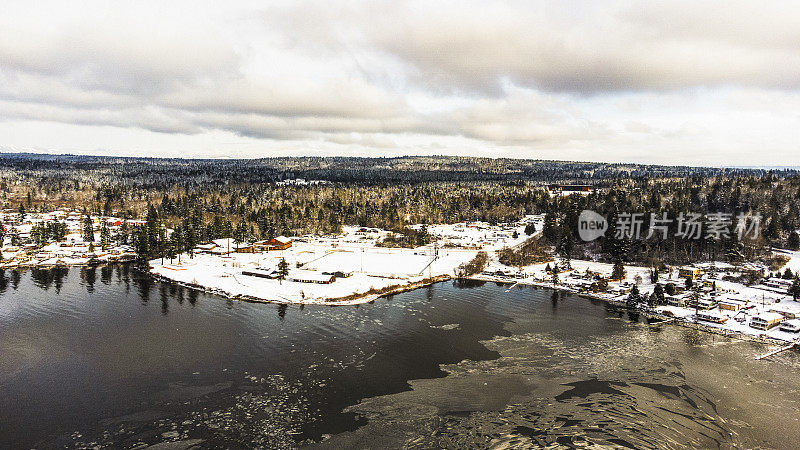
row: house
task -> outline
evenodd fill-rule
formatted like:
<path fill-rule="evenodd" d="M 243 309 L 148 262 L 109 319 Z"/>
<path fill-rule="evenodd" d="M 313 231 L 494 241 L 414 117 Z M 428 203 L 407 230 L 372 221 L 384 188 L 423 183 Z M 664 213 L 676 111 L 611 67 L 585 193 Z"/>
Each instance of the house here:
<path fill-rule="evenodd" d="M 780 314 L 785 317 L 783 318 L 790 319 L 795 319 L 796 317 L 796 313 L 786 308 L 775 305 L 768 311 Z"/>
<path fill-rule="evenodd" d="M 701 271 L 699 268 L 689 267 L 682 267 L 678 269 L 678 274 L 679 278 L 686 278 L 694 280 L 701 276 Z"/>
<path fill-rule="evenodd" d="M 329 284 L 335 282 L 336 278 L 334 275 L 327 275 L 315 272 L 305 271 L 295 271 L 289 278 L 290 281 L 304 283 L 325 284 Z"/>
<path fill-rule="evenodd" d="M 267 240 L 259 241 L 254 243 L 254 251 L 263 251 L 286 250 L 292 246 L 292 239 L 284 236 L 280 236 L 275 238 Z"/>
<path fill-rule="evenodd" d="M 227 255 L 233 253 L 253 253 L 253 248 L 252 244 L 244 243 L 235 243 L 234 239 L 223 238 L 217 239 L 207 244 L 201 244 L 204 251 L 202 252 L 217 255 Z M 202 248 L 199 244 L 196 248 Z"/>
<path fill-rule="evenodd" d="M 279 274 L 273 269 L 254 268 L 252 269 L 243 270 L 242 273 L 243 275 L 269 279 L 275 279 L 279 277 Z"/>
<path fill-rule="evenodd" d="M 708 299 L 702 298 L 697 299 L 689 298 L 686 303 L 688 307 L 696 308 L 702 310 L 708 310 L 713 308 L 716 306 L 716 302 Z"/>
<path fill-rule="evenodd" d="M 718 305 L 720 310 L 738 311 L 742 308 L 743 304 L 742 302 L 730 299 L 724 299 L 719 301 Z"/>
<path fill-rule="evenodd" d="M 590 185 L 578 184 L 571 185 L 563 184 L 550 184 L 548 187 L 549 191 L 555 193 L 565 193 L 580 192 L 584 192 L 588 193 L 594 190 L 594 186 Z"/>
<path fill-rule="evenodd" d="M 669 305 L 671 306 L 684 307 L 686 306 L 686 299 L 684 296 L 666 295 L 665 296 L 665 302 Z"/>
<path fill-rule="evenodd" d="M 788 320 L 780 323 L 780 330 L 786 332 L 797 333 L 800 329 L 800 320 Z"/>
<path fill-rule="evenodd" d="M 197 245 L 194 250 L 194 253 L 197 254 L 202 253 L 206 253 L 211 254 L 213 249 L 217 248 L 218 247 L 216 243 L 212 242 L 210 243 L 206 243 Z"/>
<path fill-rule="evenodd" d="M 768 330 L 779 324 L 784 320 L 784 316 L 778 313 L 772 312 L 766 312 L 752 318 L 750 322 L 750 327 L 762 330 Z"/>
<path fill-rule="evenodd" d="M 335 271 L 333 272 L 323 272 L 323 275 L 332 275 L 337 278 L 348 278 L 352 276 L 352 272 L 339 271 Z"/>
<path fill-rule="evenodd" d="M 243 243 L 238 243 L 234 244 L 233 251 L 233 252 L 238 253 L 253 253 L 254 251 L 254 245 L 246 242 L 241 242 Z"/>
<path fill-rule="evenodd" d="M 703 311 L 697 313 L 697 319 L 708 322 L 719 323 L 723 323 L 728 320 L 728 317 L 717 312 L 713 311 Z"/>

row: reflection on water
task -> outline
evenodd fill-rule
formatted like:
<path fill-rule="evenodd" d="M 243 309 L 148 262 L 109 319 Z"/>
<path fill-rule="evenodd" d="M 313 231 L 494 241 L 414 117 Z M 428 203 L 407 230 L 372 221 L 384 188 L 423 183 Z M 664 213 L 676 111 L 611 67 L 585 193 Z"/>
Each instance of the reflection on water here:
<path fill-rule="evenodd" d="M 601 303 L 553 291 L 476 282 L 442 283 L 356 307 L 332 307 L 253 304 L 228 300 L 149 279 L 125 265 L 0 273 L 0 447 L 130 446 L 180 440 L 212 447 L 288 447 L 306 444 L 332 448 L 581 446 L 670 447 L 762 446 L 783 447 L 800 437 L 795 412 L 800 402 L 797 354 L 787 352 L 771 361 L 751 361 L 765 347 L 669 325 L 648 325 L 644 319 Z"/>

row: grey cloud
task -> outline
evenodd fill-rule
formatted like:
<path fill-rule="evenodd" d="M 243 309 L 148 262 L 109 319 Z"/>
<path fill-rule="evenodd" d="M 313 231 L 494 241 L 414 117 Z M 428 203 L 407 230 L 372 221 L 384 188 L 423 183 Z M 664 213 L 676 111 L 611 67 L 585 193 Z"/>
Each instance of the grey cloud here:
<path fill-rule="evenodd" d="M 690 2 L 681 0 L 668 2 L 608 2 L 576 3 L 572 2 L 440 3 L 399 2 L 395 4 L 365 2 L 348 3 L 348 8 L 316 8 L 312 19 L 307 19 L 310 4 L 299 2 L 291 12 L 281 10 L 281 18 L 289 17 L 293 35 L 308 39 L 308 51 L 340 51 L 344 47 L 353 52 L 377 53 L 405 64 L 407 80 L 424 89 L 463 92 L 477 91 L 500 96 L 503 80 L 541 90 L 576 93 L 671 90 L 703 86 L 739 85 L 774 89 L 797 89 L 800 85 L 800 11 L 792 2 L 756 2 L 734 1 Z M 270 21 L 270 26 L 282 26 Z"/>
<path fill-rule="evenodd" d="M 236 75 L 235 71 L 240 66 L 239 57 L 230 46 L 212 37 L 193 31 L 178 35 L 142 27 L 129 23 L 95 23 L 90 26 L 83 24 L 71 25 L 61 30 L 14 29 L 5 31 L 0 37 L 0 71 L 6 75 L 32 75 L 54 79 L 87 91 L 99 91 L 122 95 L 149 95 L 167 92 L 182 85 L 200 83 L 210 79 L 217 80 Z"/>

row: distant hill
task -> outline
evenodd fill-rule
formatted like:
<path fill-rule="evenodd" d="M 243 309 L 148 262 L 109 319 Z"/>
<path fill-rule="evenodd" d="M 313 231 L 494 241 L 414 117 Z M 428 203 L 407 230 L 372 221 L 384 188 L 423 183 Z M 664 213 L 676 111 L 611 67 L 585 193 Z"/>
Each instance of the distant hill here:
<path fill-rule="evenodd" d="M 549 182 L 556 181 L 590 183 L 625 178 L 751 175 L 756 176 L 772 173 L 778 176 L 792 176 L 798 174 L 796 170 L 772 170 L 756 168 L 721 168 L 562 161 L 444 156 L 412 156 L 385 158 L 343 157 L 278 157 L 255 159 L 191 159 L 39 154 L 27 153 L 0 153 L 0 169 L 19 171 L 37 171 L 50 172 L 86 170 L 123 179 L 135 178 L 143 182 L 159 176 L 174 181 L 180 179 L 216 183 L 239 182 L 262 183 L 297 178 L 325 180 L 335 182 L 384 183 L 438 181 L 460 181 Z"/>

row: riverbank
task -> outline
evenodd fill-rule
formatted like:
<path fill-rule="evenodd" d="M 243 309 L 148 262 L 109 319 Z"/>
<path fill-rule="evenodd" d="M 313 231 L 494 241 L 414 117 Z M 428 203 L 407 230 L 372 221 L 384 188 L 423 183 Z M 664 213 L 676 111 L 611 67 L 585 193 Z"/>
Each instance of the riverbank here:
<path fill-rule="evenodd" d="M 795 340 L 781 336 L 771 336 L 753 329 L 749 333 L 741 330 L 725 328 L 723 324 L 714 324 L 690 320 L 688 316 L 678 316 L 666 314 L 656 309 L 648 309 L 646 310 L 631 310 L 644 314 L 649 318 L 659 319 L 665 324 L 672 324 L 713 334 L 767 344 L 778 345 L 795 342 Z M 519 285 L 536 287 L 573 294 L 588 299 L 597 300 L 629 311 L 623 295 L 612 299 L 607 295 L 583 292 L 565 285 L 540 282 L 532 280 L 518 280 L 501 277 L 481 275 L 477 275 L 468 278 L 474 281 L 482 281 L 508 284 L 512 287 Z M 659 322 L 652 325 L 659 325 Z"/>
<path fill-rule="evenodd" d="M 301 301 L 291 301 L 291 299 L 274 299 L 249 295 L 235 294 L 219 289 L 206 287 L 199 284 L 181 282 L 150 271 L 150 276 L 157 280 L 178 285 L 186 288 L 227 298 L 234 300 L 252 303 L 277 304 L 290 304 L 340 306 L 357 305 L 371 303 L 380 298 L 411 291 L 452 279 L 450 275 L 442 275 L 428 278 L 402 285 L 393 285 L 378 289 L 372 289 L 366 292 L 352 294 L 342 297 L 327 298 L 323 299 L 315 298 L 302 299 Z"/>

